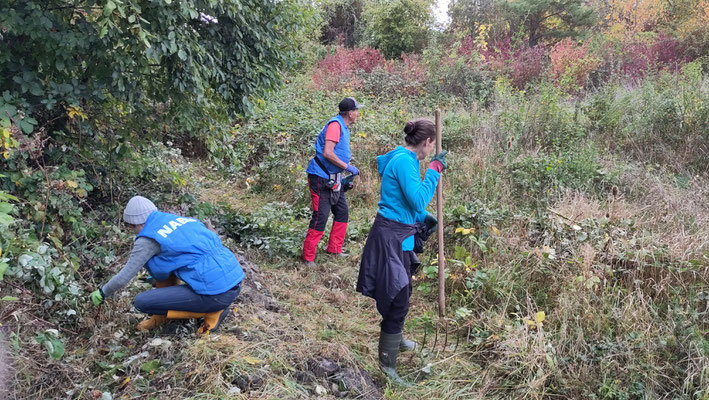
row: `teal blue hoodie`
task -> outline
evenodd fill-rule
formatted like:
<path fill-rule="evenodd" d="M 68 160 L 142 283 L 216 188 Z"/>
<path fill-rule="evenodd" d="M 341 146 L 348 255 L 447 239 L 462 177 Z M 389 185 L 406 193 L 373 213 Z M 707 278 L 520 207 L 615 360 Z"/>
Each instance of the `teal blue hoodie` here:
<path fill-rule="evenodd" d="M 421 181 L 419 162 L 416 157 L 416 153 L 406 149 L 399 145 L 397 148 L 383 155 L 377 157 L 378 170 L 381 177 L 380 200 L 378 204 L 378 213 L 387 218 L 406 224 L 412 224 L 423 221 L 427 214 L 426 208 L 434 195 L 440 175 L 438 171 L 428 168 L 423 181 Z M 404 251 L 414 250 L 414 237 L 410 236 L 403 241 L 402 246 Z"/>

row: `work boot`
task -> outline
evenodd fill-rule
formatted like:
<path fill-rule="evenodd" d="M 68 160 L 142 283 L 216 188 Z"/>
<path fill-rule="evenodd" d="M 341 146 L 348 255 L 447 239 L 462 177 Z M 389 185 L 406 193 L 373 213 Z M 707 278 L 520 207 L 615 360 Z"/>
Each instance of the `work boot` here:
<path fill-rule="evenodd" d="M 381 332 L 380 334 L 378 352 L 379 366 L 383 373 L 392 381 L 396 384 L 403 386 L 411 386 L 401 379 L 396 370 L 396 361 L 398 356 L 400 345 L 402 341 L 402 333 L 392 334 Z"/>
<path fill-rule="evenodd" d="M 229 308 L 226 309 L 208 313 L 201 313 L 184 311 L 172 310 L 168 311 L 167 318 L 170 319 L 189 319 L 204 318 L 204 322 L 196 332 L 201 335 L 212 331 L 218 327 L 223 319 L 229 314 Z"/>
<path fill-rule="evenodd" d="M 310 261 L 304 260 L 303 262 L 306 267 L 313 268 L 317 267 L 317 265 L 314 261 Z"/>
<path fill-rule="evenodd" d="M 148 319 L 140 322 L 137 326 L 137 330 L 142 331 L 146 331 L 154 329 L 159 326 L 164 324 L 168 321 L 166 315 L 153 315 Z"/>
<path fill-rule="evenodd" d="M 403 338 L 403 334 L 402 337 L 399 347 L 400 352 L 404 352 L 414 350 L 416 347 L 416 342 Z"/>

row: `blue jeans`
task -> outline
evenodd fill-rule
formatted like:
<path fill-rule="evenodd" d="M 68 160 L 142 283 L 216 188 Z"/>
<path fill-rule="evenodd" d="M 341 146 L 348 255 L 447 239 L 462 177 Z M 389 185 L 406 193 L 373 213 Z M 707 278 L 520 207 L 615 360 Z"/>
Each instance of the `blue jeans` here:
<path fill-rule="evenodd" d="M 197 294 L 189 285 L 179 285 L 149 290 L 138 294 L 134 300 L 134 306 L 139 311 L 151 315 L 166 315 L 169 310 L 194 312 L 199 313 L 208 313 L 223 310 L 230 306 L 240 293 L 241 289 L 241 283 L 231 289 L 223 293 L 214 295 L 203 295 Z"/>

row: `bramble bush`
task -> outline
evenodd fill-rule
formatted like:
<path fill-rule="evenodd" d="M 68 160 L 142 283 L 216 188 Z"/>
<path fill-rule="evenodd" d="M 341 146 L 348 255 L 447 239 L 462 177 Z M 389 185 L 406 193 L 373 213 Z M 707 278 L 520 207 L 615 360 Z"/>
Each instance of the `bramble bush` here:
<path fill-rule="evenodd" d="M 416 54 L 402 54 L 400 60 L 391 60 L 387 61 L 372 71 L 364 80 L 362 90 L 367 93 L 376 96 L 384 96 L 389 98 L 406 97 L 413 97 L 423 94 L 426 89 L 427 79 L 427 70 L 420 55 Z"/>

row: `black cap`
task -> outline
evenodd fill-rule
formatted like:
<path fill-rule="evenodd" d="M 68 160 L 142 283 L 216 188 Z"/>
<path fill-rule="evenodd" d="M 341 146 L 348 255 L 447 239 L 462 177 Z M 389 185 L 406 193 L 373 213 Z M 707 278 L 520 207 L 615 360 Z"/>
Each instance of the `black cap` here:
<path fill-rule="evenodd" d="M 338 106 L 340 112 L 352 111 L 363 107 L 364 106 L 358 103 L 357 103 L 355 99 L 351 97 L 346 97 L 340 102 Z"/>

